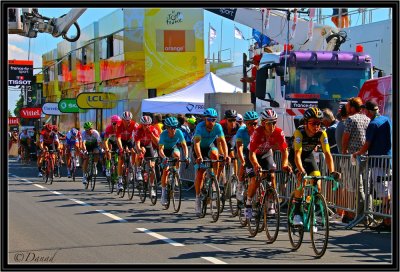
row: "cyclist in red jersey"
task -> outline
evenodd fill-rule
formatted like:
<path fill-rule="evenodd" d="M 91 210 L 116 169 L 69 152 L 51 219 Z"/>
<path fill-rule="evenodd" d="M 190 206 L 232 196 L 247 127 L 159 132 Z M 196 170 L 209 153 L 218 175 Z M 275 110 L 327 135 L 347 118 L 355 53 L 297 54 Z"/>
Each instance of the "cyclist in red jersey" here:
<path fill-rule="evenodd" d="M 111 115 L 111 124 L 106 127 L 104 137 L 104 142 L 106 157 L 106 176 L 110 176 L 110 167 L 111 167 L 110 163 L 111 159 L 111 155 L 110 150 L 116 151 L 118 150 L 117 137 L 117 131 L 122 119 L 117 115 L 113 115 L 112 117 Z"/>
<path fill-rule="evenodd" d="M 131 161 L 134 162 L 135 160 L 135 156 L 133 136 L 136 132 L 139 126 L 134 120 L 132 120 L 133 116 L 130 111 L 125 111 L 122 115 L 122 122 L 118 125 L 116 137 L 117 137 L 117 144 L 120 152 L 119 156 L 118 165 L 118 183 L 117 188 L 120 192 L 123 188 L 122 182 L 122 178 L 123 150 L 126 149 L 131 152 Z"/>
<path fill-rule="evenodd" d="M 137 170 L 142 163 L 144 157 L 153 157 L 157 156 L 156 151 L 158 148 L 159 136 L 160 138 L 159 130 L 155 128 L 152 124 L 152 118 L 149 116 L 142 116 L 140 120 L 140 124 L 139 128 L 135 134 L 134 138 L 136 149 L 138 156 L 136 156 L 136 161 L 135 163 Z M 136 180 L 144 180 L 139 170 L 136 173 Z M 150 163 L 150 167 L 155 167 L 155 161 L 151 159 Z M 154 181 L 155 176 L 150 176 L 150 180 Z M 152 189 L 152 194 L 153 196 L 157 193 Z"/>
<path fill-rule="evenodd" d="M 50 124 L 46 124 L 43 128 L 40 133 L 39 143 L 39 147 L 41 151 L 47 150 L 49 151 L 54 150 L 59 151 L 59 141 L 58 136 L 53 130 L 52 132 L 53 126 Z M 41 167 L 44 156 L 44 152 L 41 152 L 38 157 L 37 164 L 39 172 L 38 176 L 41 177 L 42 175 Z M 55 155 L 51 154 L 53 158 L 53 161 L 55 161 Z"/>
<path fill-rule="evenodd" d="M 252 217 L 252 211 L 251 200 L 253 197 L 259 184 L 256 183 L 255 173 L 260 169 L 276 171 L 276 165 L 273 158 L 273 150 L 280 150 L 282 154 L 282 169 L 285 171 L 292 171 L 288 165 L 288 151 L 284 133 L 282 129 L 276 126 L 277 118 L 278 117 L 275 111 L 271 108 L 267 108 L 260 114 L 261 122 L 261 126 L 257 127 L 251 136 L 249 146 L 249 158 L 253 168 L 247 168 L 246 170 L 251 178 L 248 190 L 245 214 L 247 219 Z M 275 175 L 272 171 L 270 174 L 272 185 L 276 190 L 276 182 Z M 274 214 L 276 208 L 271 205 L 268 209 L 268 214 Z"/>

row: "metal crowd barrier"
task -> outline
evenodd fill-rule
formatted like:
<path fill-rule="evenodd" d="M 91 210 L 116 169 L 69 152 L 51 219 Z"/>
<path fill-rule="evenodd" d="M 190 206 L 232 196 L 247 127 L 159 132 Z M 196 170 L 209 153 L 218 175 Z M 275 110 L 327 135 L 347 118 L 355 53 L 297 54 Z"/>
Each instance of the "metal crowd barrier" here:
<path fill-rule="evenodd" d="M 338 210 L 339 209 L 355 214 L 354 219 L 345 228 L 353 228 L 366 217 L 392 218 L 392 212 L 390 208 L 392 203 L 391 197 L 392 193 L 392 156 L 375 156 L 359 157 L 354 165 L 351 159 L 351 155 L 332 154 L 335 170 L 342 174 L 341 186 L 336 191 L 332 191 L 333 185 L 330 181 L 322 184 L 322 192 L 333 215 L 332 209 Z M 285 173 L 276 173 L 277 190 L 283 206 L 289 199 L 291 194 L 295 188 L 297 180 L 293 175 L 289 175 Z M 193 163 L 186 169 L 181 166 L 180 173 L 181 179 L 189 183 L 194 182 L 195 176 L 194 164 Z M 328 170 L 325 161 L 325 155 L 321 152 L 315 152 L 315 157 L 322 175 L 328 175 Z M 281 170 L 281 153 L 277 150 L 274 154 L 274 160 L 277 165 L 277 169 Z M 194 161 L 192 147 L 188 147 L 192 162 Z M 192 186 L 185 190 L 190 190 L 194 185 Z"/>

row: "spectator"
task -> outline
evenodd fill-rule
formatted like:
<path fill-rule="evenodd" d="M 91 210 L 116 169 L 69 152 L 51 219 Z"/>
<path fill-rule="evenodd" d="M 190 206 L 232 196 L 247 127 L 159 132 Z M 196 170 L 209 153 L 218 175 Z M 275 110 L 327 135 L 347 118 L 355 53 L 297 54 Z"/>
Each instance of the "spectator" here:
<path fill-rule="evenodd" d="M 345 129 L 343 134 L 342 143 L 342 154 L 352 154 L 356 152 L 364 145 L 366 137 L 366 130 L 370 120 L 367 116 L 361 113 L 362 100 L 358 97 L 353 97 L 348 100 L 346 106 L 346 110 L 349 116 L 345 121 Z M 365 179 L 366 179 L 365 175 L 361 175 L 361 179 L 359 181 L 358 192 L 358 196 L 357 215 L 363 215 L 365 199 L 364 186 Z M 365 162 L 360 160 L 359 167 L 360 173 L 364 173 L 366 165 Z M 372 204 L 369 200 L 369 204 L 372 209 Z M 346 221 L 351 218 L 342 218 Z M 373 218 L 369 215 L 367 220 Z"/>
<path fill-rule="evenodd" d="M 348 10 L 347 8 L 337 9 L 339 8 L 333 8 L 333 11 L 331 20 L 335 25 L 338 28 L 348 28 L 350 24 L 349 23 Z M 340 21 L 340 26 L 339 23 L 339 11 L 340 9 L 341 14 Z"/>
<path fill-rule="evenodd" d="M 346 109 L 346 106 L 342 106 L 340 110 L 337 115 L 338 123 L 335 132 L 335 138 L 337 145 L 339 155 L 340 154 L 342 154 L 342 139 L 345 127 L 344 122 L 348 116 Z"/>
<path fill-rule="evenodd" d="M 18 143 L 18 136 L 19 138 L 18 128 L 14 128 L 12 132 L 10 133 L 9 146 L 9 150 L 11 149 L 12 145 Z"/>
<path fill-rule="evenodd" d="M 251 70 L 251 77 L 245 77 L 241 78 L 240 82 L 246 82 L 250 83 L 251 101 L 251 102 L 255 107 L 256 99 L 256 77 L 257 71 L 259 67 L 260 62 L 262 55 L 262 54 L 258 55 L 255 55 L 253 58 L 253 66 Z"/>
<path fill-rule="evenodd" d="M 323 114 L 322 124 L 323 122 L 323 124 L 326 128 L 327 135 L 328 137 L 331 154 L 338 154 L 338 150 L 335 135 L 335 133 L 338 123 L 331 110 L 327 108 L 326 108 L 322 110 Z"/>
<path fill-rule="evenodd" d="M 160 132 L 158 133 L 161 133 L 163 129 L 163 125 L 162 120 L 163 122 L 162 115 L 160 113 L 156 113 L 154 114 L 153 115 L 153 124 L 155 128 Z"/>
<path fill-rule="evenodd" d="M 191 146 L 192 142 L 191 131 L 189 127 L 188 128 L 187 118 L 182 114 L 178 114 L 177 119 L 179 123 L 178 128 L 179 129 L 181 130 L 184 136 L 186 143 L 188 147 Z"/>
<path fill-rule="evenodd" d="M 392 155 L 392 149 L 391 138 L 392 130 L 392 125 L 388 117 L 379 114 L 379 107 L 375 102 L 367 101 L 364 106 L 366 116 L 371 119 L 366 131 L 366 139 L 364 145 L 356 152 L 352 156 L 354 157 L 365 154 L 367 151 L 369 156 Z M 387 169 L 383 168 L 383 165 L 390 166 L 389 162 L 382 163 L 378 163 L 378 160 L 369 164 L 369 172 L 368 176 L 371 178 L 369 180 L 372 184 L 367 188 L 373 188 L 377 197 L 382 199 L 384 208 L 383 213 L 389 214 L 389 207 L 392 187 L 390 182 L 387 177 L 388 176 Z M 379 228 L 390 229 L 390 218 L 388 218 L 383 220 L 383 221 Z"/>

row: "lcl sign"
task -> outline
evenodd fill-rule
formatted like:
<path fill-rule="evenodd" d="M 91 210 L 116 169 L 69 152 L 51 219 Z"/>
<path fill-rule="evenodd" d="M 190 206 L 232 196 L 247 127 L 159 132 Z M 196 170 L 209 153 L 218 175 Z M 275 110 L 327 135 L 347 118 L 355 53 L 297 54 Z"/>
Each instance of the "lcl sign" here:
<path fill-rule="evenodd" d="M 38 119 L 40 118 L 42 113 L 42 109 L 40 108 L 22 108 L 20 111 L 20 116 L 21 118 L 34 119 Z"/>

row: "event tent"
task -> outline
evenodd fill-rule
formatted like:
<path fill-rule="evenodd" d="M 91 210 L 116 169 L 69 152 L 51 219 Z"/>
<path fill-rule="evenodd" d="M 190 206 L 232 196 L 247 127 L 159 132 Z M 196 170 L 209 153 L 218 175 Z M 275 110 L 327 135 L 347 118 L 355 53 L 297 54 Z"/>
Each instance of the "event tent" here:
<path fill-rule="evenodd" d="M 143 100 L 141 111 L 143 112 L 158 113 L 187 114 L 185 113 L 202 114 L 204 110 L 204 93 L 229 93 L 242 92 L 241 89 L 223 80 L 211 72 L 194 83 L 184 88 L 167 95 Z"/>

